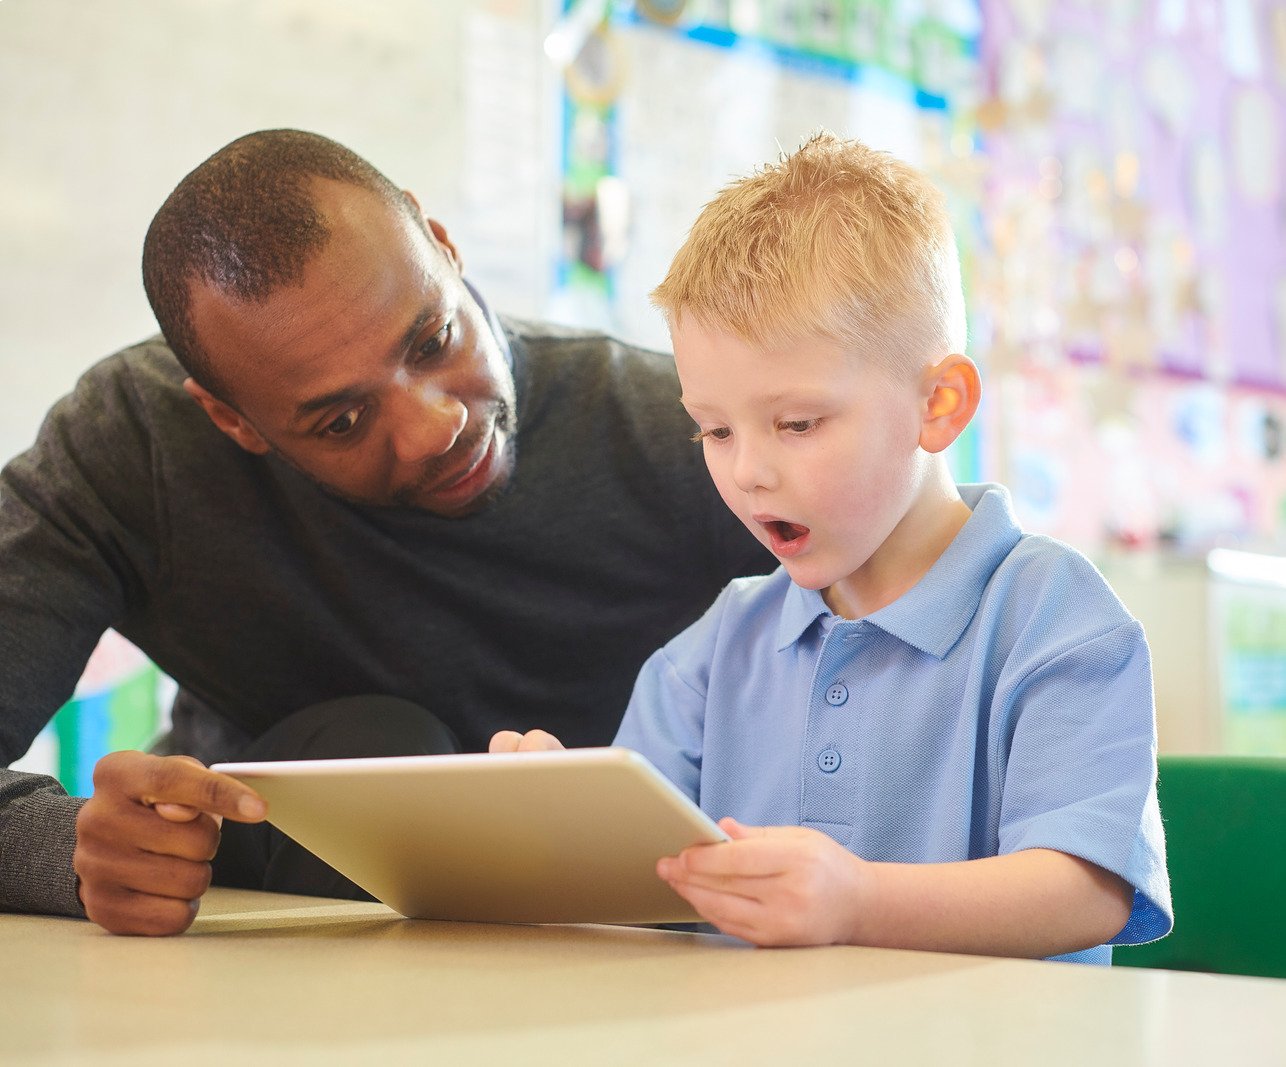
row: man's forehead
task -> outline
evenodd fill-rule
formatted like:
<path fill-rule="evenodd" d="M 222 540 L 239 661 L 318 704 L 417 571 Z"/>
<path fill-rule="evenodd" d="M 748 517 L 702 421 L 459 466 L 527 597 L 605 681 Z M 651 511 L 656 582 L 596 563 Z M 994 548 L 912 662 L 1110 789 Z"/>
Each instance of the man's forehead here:
<path fill-rule="evenodd" d="M 425 325 L 452 314 L 461 297 L 451 265 L 426 237 L 405 233 L 395 241 L 390 233 L 369 232 L 348 244 L 352 229 L 339 226 L 331 240 L 305 267 L 300 278 L 277 287 L 261 300 L 244 300 L 218 286 L 198 281 L 190 286 L 192 326 L 215 371 L 235 390 L 238 381 L 253 380 L 259 387 L 270 382 L 294 392 L 313 392 L 319 379 L 335 379 L 343 367 L 336 355 L 360 349 L 373 355 L 386 355 Z"/>

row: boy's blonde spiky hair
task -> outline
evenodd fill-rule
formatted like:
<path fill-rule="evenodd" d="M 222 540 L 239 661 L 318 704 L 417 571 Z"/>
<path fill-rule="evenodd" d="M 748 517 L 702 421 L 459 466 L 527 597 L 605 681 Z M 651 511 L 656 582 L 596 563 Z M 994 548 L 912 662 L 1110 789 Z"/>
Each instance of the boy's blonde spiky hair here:
<path fill-rule="evenodd" d="M 724 188 L 701 212 L 651 299 L 672 325 L 689 314 L 705 329 L 727 329 L 749 343 L 781 342 L 822 335 L 891 369 L 919 367 L 965 349 L 965 314 L 956 246 L 943 196 L 921 172 L 886 153 L 823 131 L 815 134 L 792 155 Z"/>

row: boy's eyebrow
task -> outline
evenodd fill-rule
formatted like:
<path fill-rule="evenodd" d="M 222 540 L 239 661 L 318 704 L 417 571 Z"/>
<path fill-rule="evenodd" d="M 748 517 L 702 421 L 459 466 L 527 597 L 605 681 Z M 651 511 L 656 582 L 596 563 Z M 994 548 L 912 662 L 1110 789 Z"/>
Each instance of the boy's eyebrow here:
<path fill-rule="evenodd" d="M 754 398 L 755 403 L 767 406 L 772 406 L 786 402 L 793 402 L 811 404 L 821 404 L 828 398 L 826 393 L 822 392 L 811 393 L 784 390 Z M 679 402 L 687 410 L 707 408 L 709 405 L 685 396 L 680 397 Z"/>

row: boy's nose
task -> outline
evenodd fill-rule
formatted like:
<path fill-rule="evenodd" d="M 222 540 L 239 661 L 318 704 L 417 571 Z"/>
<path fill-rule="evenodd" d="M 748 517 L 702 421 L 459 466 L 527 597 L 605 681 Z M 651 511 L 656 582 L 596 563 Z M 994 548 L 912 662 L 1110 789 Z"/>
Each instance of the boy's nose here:
<path fill-rule="evenodd" d="M 773 477 L 763 450 L 752 446 L 744 441 L 737 442 L 732 469 L 733 481 L 742 492 L 749 492 L 763 488 L 770 488 Z"/>
<path fill-rule="evenodd" d="M 447 453 L 454 445 L 468 420 L 468 409 L 458 398 L 437 391 L 425 392 L 406 390 L 395 402 L 392 433 L 393 449 L 398 460 L 409 465 Z"/>

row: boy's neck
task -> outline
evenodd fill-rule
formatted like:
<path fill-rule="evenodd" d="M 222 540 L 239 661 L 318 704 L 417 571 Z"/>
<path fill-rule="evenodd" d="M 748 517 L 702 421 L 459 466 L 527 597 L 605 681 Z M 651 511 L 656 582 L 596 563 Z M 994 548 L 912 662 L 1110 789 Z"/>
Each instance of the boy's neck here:
<path fill-rule="evenodd" d="M 949 546 L 972 514 L 943 463 L 934 463 L 934 472 L 921 487 L 913 504 L 891 534 L 860 570 L 824 590 L 823 597 L 831 612 L 848 619 L 863 618 L 892 603 L 917 584 Z"/>

